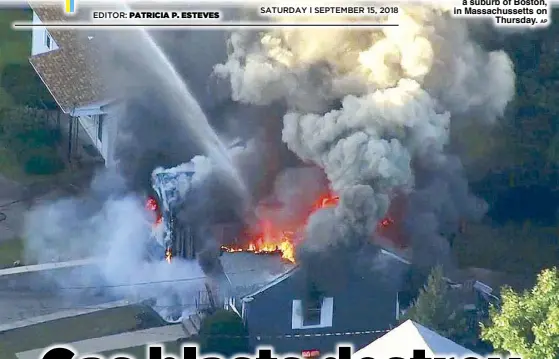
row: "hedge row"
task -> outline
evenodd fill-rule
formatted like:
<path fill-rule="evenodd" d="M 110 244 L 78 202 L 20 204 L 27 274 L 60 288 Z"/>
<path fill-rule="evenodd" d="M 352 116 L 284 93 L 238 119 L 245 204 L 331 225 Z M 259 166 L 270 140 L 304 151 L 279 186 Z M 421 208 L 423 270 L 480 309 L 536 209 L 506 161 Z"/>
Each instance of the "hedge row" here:
<path fill-rule="evenodd" d="M 52 127 L 48 120 L 48 115 L 44 111 L 30 108 L 20 107 L 15 108 L 0 109 L 0 143 L 14 153 L 24 172 L 31 175 L 47 175 L 59 173 L 66 167 L 56 149 L 61 138 L 61 134 L 59 130 Z"/>

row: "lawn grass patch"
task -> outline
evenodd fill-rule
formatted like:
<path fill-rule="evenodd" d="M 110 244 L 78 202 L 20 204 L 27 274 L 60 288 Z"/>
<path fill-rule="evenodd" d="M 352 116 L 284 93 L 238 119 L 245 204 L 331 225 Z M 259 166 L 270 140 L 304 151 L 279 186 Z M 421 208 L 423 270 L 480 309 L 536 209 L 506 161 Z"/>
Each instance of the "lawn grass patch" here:
<path fill-rule="evenodd" d="M 497 271 L 522 274 L 539 272 L 541 269 L 556 266 L 559 262 L 559 243 L 558 238 L 559 230 L 555 227 L 547 227 L 532 225 L 528 221 L 523 225 L 511 224 L 504 226 L 493 226 L 486 224 L 470 224 L 466 227 L 466 231 L 454 240 L 453 251 L 461 267 L 474 267 L 485 268 Z"/>
<path fill-rule="evenodd" d="M 4 68 L 9 65 L 17 64 L 27 66 L 31 66 L 28 60 L 31 54 L 31 46 L 32 34 L 30 30 L 20 31 L 16 31 L 12 29 L 11 24 L 15 21 L 32 21 L 32 11 L 28 8 L 23 9 L 5 8 L 0 8 L 0 77 L 4 72 Z M 0 87 L 0 107 L 13 105 L 15 102 L 11 96 L 4 88 Z"/>
<path fill-rule="evenodd" d="M 8 240 L 0 242 L 0 268 L 5 268 L 12 267 L 15 261 L 21 261 L 23 256 L 24 248 L 24 241 L 20 238 L 15 238 Z"/>
<path fill-rule="evenodd" d="M 4 176 L 13 180 L 17 180 L 25 177 L 25 174 L 21 165 L 18 161 L 16 156 L 14 152 L 10 150 L 0 142 L 0 172 Z"/>
<path fill-rule="evenodd" d="M 124 332 L 162 326 L 167 324 L 150 307 L 139 305 L 132 305 L 124 307 L 105 309 L 97 312 L 61 319 L 7 331 L 0 333 L 0 358 L 5 359 L 16 359 L 15 353 L 46 347 L 55 344 L 67 343 L 123 333 Z"/>

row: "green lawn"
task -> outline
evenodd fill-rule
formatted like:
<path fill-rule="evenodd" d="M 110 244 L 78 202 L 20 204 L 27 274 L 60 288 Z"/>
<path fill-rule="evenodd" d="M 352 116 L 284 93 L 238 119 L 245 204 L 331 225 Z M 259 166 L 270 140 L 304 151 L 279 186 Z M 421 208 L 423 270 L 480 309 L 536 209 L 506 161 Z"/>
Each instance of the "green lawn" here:
<path fill-rule="evenodd" d="M 492 226 L 485 224 L 470 224 L 466 226 L 466 231 L 455 239 L 453 251 L 461 267 L 477 267 L 511 273 L 537 273 L 542 269 L 559 265 L 559 230 L 555 227 L 546 227 L 531 225 L 527 222 L 524 226 L 513 224 L 502 226 Z"/>
<path fill-rule="evenodd" d="M 16 31 L 11 28 L 12 21 L 32 20 L 32 13 L 30 9 L 0 9 L 0 77 L 3 72 L 4 66 L 11 64 L 29 64 L 28 59 L 31 52 L 31 31 L 28 30 Z M 14 101 L 6 91 L 0 87 L 0 107 L 12 105 Z"/>
<path fill-rule="evenodd" d="M 24 246 L 23 240 L 19 238 L 9 240 L 0 242 L 0 268 L 5 268 L 12 267 L 14 262 L 18 260 L 22 261 L 22 258 Z"/>
<path fill-rule="evenodd" d="M 44 87 L 41 81 L 32 77 L 34 81 L 30 81 L 29 74 L 34 74 L 29 59 L 31 52 L 32 34 L 30 30 L 14 30 L 11 26 L 14 21 L 32 20 L 32 11 L 28 9 L 0 8 L 0 111 L 20 106 L 28 96 L 35 96 L 35 93 L 48 93 Z M 0 172 L 10 178 L 17 180 L 26 178 L 22 164 L 15 156 L 13 152 L 13 146 L 9 145 L 4 138 L 0 143 Z M 15 80 L 16 87 L 8 91 L 4 80 L 13 84 Z M 2 134 L 2 125 L 6 118 L 0 117 L 0 134 Z M 13 74 L 13 67 L 21 66 L 18 73 Z M 4 74 L 10 73 L 10 81 Z"/>
<path fill-rule="evenodd" d="M 164 321 L 150 308 L 138 305 L 124 307 L 113 308 L 70 318 L 66 318 L 16 329 L 0 333 L 0 359 L 16 359 L 15 353 L 46 347 L 55 344 L 66 343 L 122 333 L 127 331 L 143 329 L 165 325 Z M 140 325 L 137 319 L 138 315 L 143 319 Z"/>
<path fill-rule="evenodd" d="M 13 179 L 18 179 L 24 177 L 24 173 L 14 153 L 5 146 L 4 147 L 0 141 L 0 172 L 8 178 Z M 1 93 L 1 86 L 0 91 Z"/>

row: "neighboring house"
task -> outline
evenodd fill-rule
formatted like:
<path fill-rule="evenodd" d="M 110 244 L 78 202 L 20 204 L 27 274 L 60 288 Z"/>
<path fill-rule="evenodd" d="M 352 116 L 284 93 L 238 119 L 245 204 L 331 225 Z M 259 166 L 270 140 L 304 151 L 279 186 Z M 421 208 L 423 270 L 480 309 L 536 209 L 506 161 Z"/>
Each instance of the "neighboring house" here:
<path fill-rule="evenodd" d="M 31 64 L 57 103 L 63 113 L 68 115 L 73 126 L 76 119 L 104 160 L 108 165 L 113 155 L 113 141 L 116 131 L 116 122 L 113 118 L 115 111 L 115 102 L 105 97 L 106 92 L 101 83 L 98 65 L 91 54 L 95 47 L 95 37 L 90 34 L 67 29 L 49 29 L 39 26 L 34 26 L 32 32 L 32 51 L 30 59 Z M 33 23 L 39 25 L 45 22 L 57 22 L 64 21 L 65 17 L 61 6 L 37 6 L 30 4 L 33 11 Z"/>
<path fill-rule="evenodd" d="M 406 358 L 413 358 L 413 350 L 424 350 L 427 358 L 444 357 L 462 358 L 473 357 L 480 357 L 480 355 L 461 346 L 429 329 L 410 320 L 408 320 L 386 334 L 353 354 L 352 359 L 375 358 L 391 358 L 395 357 Z"/>
<path fill-rule="evenodd" d="M 358 347 L 364 346 L 396 325 L 399 317 L 398 285 L 391 284 L 387 270 L 401 270 L 409 266 L 407 262 L 389 252 L 383 251 L 375 257 L 371 258 L 371 266 L 377 262 L 390 266 L 379 267 L 378 274 L 348 270 L 343 286 L 324 290 L 317 297 L 307 295 L 306 289 L 310 287 L 303 270 L 297 265 L 285 263 L 280 266 L 281 256 L 251 254 L 247 253 L 228 253 L 222 257 L 223 270 L 232 289 L 226 301 L 226 308 L 234 311 L 240 315 L 247 326 L 252 346 L 272 345 L 277 353 L 329 352 L 334 349 L 339 342 L 349 342 Z M 259 258 L 260 264 L 256 273 L 243 272 L 241 268 L 250 268 L 251 257 Z M 274 281 L 268 280 L 276 272 Z M 333 333 L 347 333 L 344 335 L 330 335 Z"/>
<path fill-rule="evenodd" d="M 386 250 L 382 250 L 376 256 L 372 255 L 370 263 L 372 269 L 378 264 L 376 272 L 353 270 L 348 270 L 343 286 L 323 292 L 316 298 L 308 297 L 309 284 L 303 271 L 299 266 L 282 260 L 280 255 L 266 255 L 243 252 L 225 253 L 221 256 L 222 269 L 221 284 L 226 283 L 227 290 L 220 292 L 218 301 L 228 309 L 237 313 L 247 325 L 252 346 L 272 345 L 278 353 L 294 352 L 322 354 L 333 351 L 338 343 L 351 343 L 357 351 L 398 324 L 401 317 L 412 303 L 418 293 L 406 293 L 411 290 L 393 282 L 399 277 L 391 274 L 414 270 L 408 261 Z M 487 308 L 487 302 L 495 300 L 491 288 L 478 281 L 461 284 L 449 282 L 454 297 L 463 305 L 465 310 L 475 312 Z"/>

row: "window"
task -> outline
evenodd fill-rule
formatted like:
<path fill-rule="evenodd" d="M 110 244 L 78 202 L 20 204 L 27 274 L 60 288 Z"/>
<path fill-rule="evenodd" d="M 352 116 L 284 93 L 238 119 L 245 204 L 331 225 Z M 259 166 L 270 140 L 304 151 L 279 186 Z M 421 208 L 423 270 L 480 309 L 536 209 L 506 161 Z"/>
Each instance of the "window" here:
<path fill-rule="evenodd" d="M 97 139 L 101 142 L 103 141 L 103 127 L 104 119 L 105 115 L 99 115 L 98 118 Z"/>
<path fill-rule="evenodd" d="M 292 329 L 307 329 L 332 327 L 333 317 L 333 297 L 323 297 L 317 300 L 293 300 L 292 307 Z"/>
<path fill-rule="evenodd" d="M 48 31 L 46 29 L 45 31 L 45 35 L 44 42 L 45 46 L 49 49 L 51 49 L 52 43 L 52 38 Z"/>
<path fill-rule="evenodd" d="M 323 299 L 319 297 L 315 297 L 304 301 L 303 312 L 303 326 L 311 326 L 320 324 L 321 316 L 321 312 Z"/>

